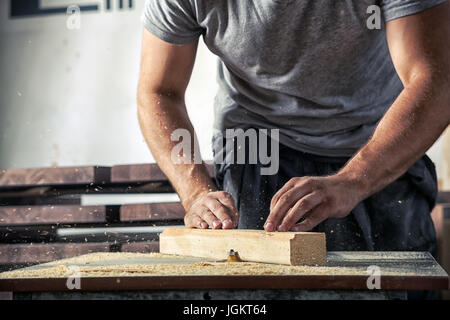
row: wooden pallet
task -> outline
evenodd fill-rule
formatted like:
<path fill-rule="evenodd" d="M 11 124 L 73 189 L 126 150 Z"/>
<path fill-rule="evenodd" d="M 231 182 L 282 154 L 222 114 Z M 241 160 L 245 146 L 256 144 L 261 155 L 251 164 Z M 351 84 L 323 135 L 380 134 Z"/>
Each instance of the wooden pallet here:
<path fill-rule="evenodd" d="M 108 167 L 89 166 L 83 167 L 23 169 L 12 169 L 0 170 L 0 269 L 5 270 L 27 265 L 35 264 L 96 251 L 154 252 L 158 250 L 159 243 L 151 240 L 157 239 L 157 235 L 140 237 L 139 232 L 130 239 L 114 232 L 118 228 L 140 228 L 147 226 L 183 225 L 184 210 L 179 202 L 142 204 L 81 206 L 81 196 L 87 194 L 145 194 L 174 192 L 169 181 L 156 164 L 143 164 Z M 57 235 L 60 230 L 88 230 L 92 228 L 109 228 L 107 237 L 100 238 L 93 236 L 61 237 Z M 213 175 L 213 165 L 207 164 L 209 172 Z"/>

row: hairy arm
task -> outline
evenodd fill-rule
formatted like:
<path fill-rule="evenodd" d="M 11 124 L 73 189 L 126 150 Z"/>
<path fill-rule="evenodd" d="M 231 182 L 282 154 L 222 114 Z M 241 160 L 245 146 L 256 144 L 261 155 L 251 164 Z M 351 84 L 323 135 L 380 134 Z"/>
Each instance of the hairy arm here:
<path fill-rule="evenodd" d="M 172 45 L 159 39 L 146 30 L 144 30 L 142 46 L 141 69 L 138 90 L 138 113 L 141 129 L 147 143 L 154 157 L 161 169 L 165 173 L 177 192 L 186 211 L 185 224 L 189 227 L 207 228 L 210 226 L 216 228 L 229 228 L 237 226 L 237 211 L 230 196 L 223 192 L 218 192 L 203 163 L 196 163 L 194 143 L 195 135 L 194 129 L 189 119 L 185 104 L 185 92 L 189 82 L 195 60 L 198 42 L 185 45 Z M 191 154 L 180 157 L 181 163 L 173 163 L 172 158 L 172 150 L 179 142 L 170 140 L 172 133 L 179 128 L 190 132 L 191 140 Z"/>
<path fill-rule="evenodd" d="M 404 86 L 404 90 L 380 122 L 371 140 L 352 160 L 340 173 L 355 177 L 363 185 L 368 195 L 380 190 L 399 177 L 432 146 L 450 123 L 450 3 L 448 2 L 418 14 L 388 22 L 386 26 L 387 37 L 392 59 L 397 72 Z"/>
<path fill-rule="evenodd" d="M 447 2 L 423 12 L 388 22 L 386 26 L 387 37 L 391 56 L 398 74 L 404 85 L 404 89 L 377 126 L 373 136 L 369 141 L 337 174 L 327 177 L 317 177 L 293 178 L 272 198 L 271 212 L 265 226 L 266 230 L 293 231 L 307 231 L 326 219 L 332 217 L 344 217 L 362 200 L 385 187 L 398 178 L 431 147 L 450 123 L 450 4 Z M 302 222 L 295 224 L 301 218 L 305 218 Z"/>

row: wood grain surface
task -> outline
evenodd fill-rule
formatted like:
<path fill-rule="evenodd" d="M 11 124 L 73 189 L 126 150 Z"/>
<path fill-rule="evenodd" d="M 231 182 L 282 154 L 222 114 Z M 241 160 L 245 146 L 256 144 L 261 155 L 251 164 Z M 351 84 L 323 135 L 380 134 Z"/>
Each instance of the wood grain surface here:
<path fill-rule="evenodd" d="M 0 244 L 0 264 L 7 265 L 37 263 L 43 263 L 76 256 L 96 252 L 110 252 L 110 244 L 106 243 L 44 243 L 46 244 L 38 243 L 35 244 Z"/>
<path fill-rule="evenodd" d="M 146 164 L 126 165 L 114 166 L 112 169 L 111 178 L 111 182 L 116 183 L 134 183 L 139 182 L 141 183 L 148 182 L 167 181 L 168 179 L 155 162 L 151 164 Z M 212 162 L 207 162 L 206 165 L 208 172 L 212 178 L 214 174 L 214 170 Z"/>
<path fill-rule="evenodd" d="M 162 203 L 142 204 L 126 205 L 122 205 L 120 211 L 120 217 L 121 221 L 150 221 L 173 220 L 183 220 L 185 213 L 184 209 L 179 202 L 175 202 L 171 203 Z"/>
<path fill-rule="evenodd" d="M 236 230 L 176 228 L 167 228 L 160 236 L 160 253 L 216 259 L 226 259 L 230 250 L 237 251 L 241 259 L 246 261 L 292 265 L 326 265 L 326 242 L 324 233 L 308 232 L 267 232 L 259 230 Z"/>
<path fill-rule="evenodd" d="M 49 205 L 47 206 L 8 206 L 0 207 L 0 226 L 15 225 L 36 225 L 51 224 L 74 223 L 102 223 L 112 219 L 111 217 L 119 214 L 119 206 L 89 206 L 67 205 Z"/>
<path fill-rule="evenodd" d="M 99 184 L 109 182 L 110 179 L 111 169 L 106 167 L 88 166 L 84 167 L 71 167 L 49 168 L 25 169 L 0 169 L 0 188 L 13 187 L 25 187 L 49 185 L 66 185 L 91 184 Z"/>
<path fill-rule="evenodd" d="M 134 242 L 126 243 L 122 244 L 120 251 L 123 252 L 147 253 L 154 252 L 159 252 L 159 241 L 148 241 L 144 242 Z"/>
<path fill-rule="evenodd" d="M 118 206 L 105 206 L 101 205 L 95 206 L 63 205 L 27 206 L 0 206 L 0 226 L 31 225 L 59 224 L 68 223 L 100 223 L 118 220 L 119 214 L 121 221 L 127 222 L 138 221 L 144 222 L 167 221 L 176 221 L 183 220 L 185 214 L 184 209 L 179 202 L 172 202 L 168 203 L 134 204 Z"/>
<path fill-rule="evenodd" d="M 439 193 L 438 191 L 438 196 L 437 203 L 446 204 L 450 204 L 450 191 L 440 191 Z"/>

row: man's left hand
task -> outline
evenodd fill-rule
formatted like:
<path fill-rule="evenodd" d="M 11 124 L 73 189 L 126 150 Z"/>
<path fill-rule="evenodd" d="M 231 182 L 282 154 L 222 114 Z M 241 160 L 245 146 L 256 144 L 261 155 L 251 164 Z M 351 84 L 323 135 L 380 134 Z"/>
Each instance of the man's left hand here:
<path fill-rule="evenodd" d="M 353 180 L 335 173 L 335 175 L 324 177 L 309 177 L 293 178 L 289 181 L 273 196 L 270 207 L 270 214 L 263 228 L 268 232 L 277 231 L 294 231 L 298 232 L 305 231 L 309 231 L 323 221 L 329 218 L 342 218 L 348 215 L 357 204 L 364 199 L 364 190 Z M 301 222 L 298 221 L 303 218 Z"/>

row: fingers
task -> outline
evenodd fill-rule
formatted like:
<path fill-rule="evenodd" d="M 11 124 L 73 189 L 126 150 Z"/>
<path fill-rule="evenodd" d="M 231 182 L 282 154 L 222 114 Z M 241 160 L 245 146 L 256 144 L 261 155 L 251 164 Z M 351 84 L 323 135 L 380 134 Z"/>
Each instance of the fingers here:
<path fill-rule="evenodd" d="M 207 207 L 203 207 L 202 210 L 199 215 L 211 228 L 215 229 L 219 229 L 222 227 L 222 223 L 220 219 L 217 216 L 217 214 L 215 214 Z"/>
<path fill-rule="evenodd" d="M 273 197 L 271 203 L 270 213 L 265 225 L 264 229 L 269 232 L 277 231 L 309 231 L 328 218 L 332 217 L 337 218 L 342 218 L 348 215 L 358 202 L 362 200 L 363 196 L 354 196 L 358 191 L 354 184 L 354 180 L 336 175 L 324 177 L 311 177 L 293 178 L 284 185 Z M 303 222 L 297 223 L 301 218 L 304 218 Z"/>
<path fill-rule="evenodd" d="M 291 179 L 276 193 L 275 194 L 272 198 L 270 206 L 270 210 L 272 211 L 278 201 L 282 195 L 296 184 L 296 179 L 294 178 L 292 179 Z"/>
<path fill-rule="evenodd" d="M 304 232 L 309 231 L 322 222 L 327 219 L 326 208 L 326 206 L 322 204 L 318 206 L 309 213 L 307 215 L 303 221 L 299 223 L 294 225 L 290 230 L 296 232 Z"/>
<path fill-rule="evenodd" d="M 283 219 L 289 211 L 299 199 L 301 199 L 311 192 L 313 186 L 311 181 L 307 179 L 293 178 L 272 198 L 271 210 L 268 218 L 264 227 L 266 231 L 270 232 L 278 230 L 278 226 L 279 227 Z"/>
<path fill-rule="evenodd" d="M 218 195 L 218 199 L 228 210 L 229 215 L 231 216 L 232 222 L 232 228 L 236 228 L 238 225 L 239 214 L 238 211 L 235 206 L 233 198 L 229 193 L 225 192 L 220 192 Z"/>
<path fill-rule="evenodd" d="M 285 232 L 290 230 L 295 224 L 298 221 L 306 214 L 317 206 L 321 203 L 323 199 L 323 195 L 318 191 L 313 191 L 315 192 L 309 194 L 302 198 L 291 208 L 283 219 L 279 227 L 278 226 L 278 231 Z"/>
<path fill-rule="evenodd" d="M 309 177 L 294 177 L 289 180 L 272 198 L 270 208 L 271 212 L 281 200 L 282 201 L 285 194 L 292 190 L 297 189 L 304 190 L 305 192 L 312 191 L 317 185 L 314 180 Z"/>
<path fill-rule="evenodd" d="M 238 212 L 234 205 L 233 198 L 227 192 L 212 192 L 197 201 L 195 205 L 190 209 L 185 218 L 185 223 L 187 227 L 206 228 L 210 227 L 214 229 L 218 229 L 222 228 L 225 229 L 236 228 L 238 220 Z"/>
<path fill-rule="evenodd" d="M 191 228 L 207 229 L 208 228 L 208 224 L 201 218 L 197 215 L 190 215 L 185 217 L 185 223 L 186 227 Z"/>

